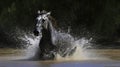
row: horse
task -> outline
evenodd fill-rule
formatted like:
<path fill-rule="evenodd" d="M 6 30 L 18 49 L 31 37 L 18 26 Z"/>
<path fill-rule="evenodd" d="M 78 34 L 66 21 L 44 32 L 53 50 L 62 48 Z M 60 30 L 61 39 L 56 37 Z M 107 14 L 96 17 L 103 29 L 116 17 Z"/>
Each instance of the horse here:
<path fill-rule="evenodd" d="M 38 11 L 37 23 L 36 23 L 34 32 L 33 32 L 35 36 L 39 36 L 42 35 L 41 39 L 40 40 L 39 46 L 40 50 L 40 54 L 39 55 L 40 59 L 45 60 L 53 59 L 55 58 L 57 53 L 61 55 L 63 57 L 65 57 L 67 55 L 72 55 L 75 51 L 76 47 L 72 46 L 72 45 L 71 43 L 75 40 L 71 39 L 71 41 L 70 38 L 73 38 L 69 35 L 65 36 L 67 34 L 61 33 L 60 33 L 57 31 L 55 25 L 56 27 L 55 20 L 51 17 L 50 13 L 51 15 L 51 12 L 43 11 L 39 12 L 41 11 Z M 65 38 L 66 40 L 64 40 Z M 69 40 L 67 40 L 68 38 Z"/>

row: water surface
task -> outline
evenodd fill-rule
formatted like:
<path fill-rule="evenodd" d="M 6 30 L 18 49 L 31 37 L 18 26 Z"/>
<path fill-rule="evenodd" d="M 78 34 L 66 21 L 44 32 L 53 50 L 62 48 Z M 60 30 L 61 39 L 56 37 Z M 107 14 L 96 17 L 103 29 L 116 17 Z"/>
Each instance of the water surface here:
<path fill-rule="evenodd" d="M 87 51 L 92 52 L 96 52 L 96 56 L 99 55 L 99 56 L 103 56 L 103 59 L 102 57 L 98 59 L 88 59 L 91 57 L 92 58 L 96 57 L 92 55 L 88 58 L 85 59 L 81 57 L 81 60 L 79 57 L 79 60 L 77 60 L 70 58 L 65 59 L 67 58 L 59 58 L 59 60 L 51 60 L 47 61 L 33 60 L 19 60 L 22 59 L 27 59 L 27 58 L 24 53 L 25 51 L 26 50 L 16 49 L 0 49 L 0 67 L 112 67 L 110 66 L 114 67 L 118 67 L 120 66 L 119 62 L 120 64 L 120 50 L 118 49 L 90 49 Z"/>

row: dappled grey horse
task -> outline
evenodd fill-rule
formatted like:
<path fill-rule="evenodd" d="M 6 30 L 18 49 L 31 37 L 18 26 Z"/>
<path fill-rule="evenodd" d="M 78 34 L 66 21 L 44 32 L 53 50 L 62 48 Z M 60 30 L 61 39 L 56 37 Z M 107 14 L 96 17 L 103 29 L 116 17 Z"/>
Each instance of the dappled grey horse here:
<path fill-rule="evenodd" d="M 36 27 L 35 25 L 34 35 L 39 36 L 40 36 L 41 33 L 42 37 L 39 44 L 40 49 L 40 53 L 39 55 L 40 59 L 45 60 L 53 59 L 57 56 L 55 55 L 58 54 L 63 57 L 71 55 L 75 52 L 76 46 L 74 44 L 74 38 L 68 34 L 58 32 L 55 28 L 55 21 L 52 20 L 54 19 L 50 16 L 50 12 L 42 11 L 40 12 L 39 10 L 38 13 L 39 14 L 37 18 Z"/>

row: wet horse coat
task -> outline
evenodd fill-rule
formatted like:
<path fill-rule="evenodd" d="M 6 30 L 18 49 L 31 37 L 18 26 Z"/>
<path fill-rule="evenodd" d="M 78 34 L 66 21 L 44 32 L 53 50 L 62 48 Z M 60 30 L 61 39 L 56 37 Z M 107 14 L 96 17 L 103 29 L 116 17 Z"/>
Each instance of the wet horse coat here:
<path fill-rule="evenodd" d="M 44 29 L 44 27 L 41 31 L 42 33 L 42 39 L 41 37 L 40 44 L 39 43 L 40 50 L 41 52 L 40 57 L 42 57 L 42 59 L 53 59 L 55 56 L 53 52 L 55 51 L 56 47 L 52 42 L 52 38 L 51 40 L 52 36 L 51 31 L 49 27 L 49 23 L 48 25 L 48 29 Z"/>
<path fill-rule="evenodd" d="M 37 37 L 41 32 L 42 36 L 42 37 L 39 44 L 40 50 L 40 59 L 46 60 L 47 59 L 54 59 L 57 53 L 58 54 L 59 54 L 64 57 L 68 55 L 72 55 L 76 48 L 73 44 L 74 40 L 70 35 L 63 33 L 61 33 L 57 32 L 57 31 L 54 27 L 54 25 L 52 25 L 54 21 L 52 21 L 51 17 L 49 12 L 42 11 L 38 17 L 37 16 L 37 21 L 34 33 Z"/>

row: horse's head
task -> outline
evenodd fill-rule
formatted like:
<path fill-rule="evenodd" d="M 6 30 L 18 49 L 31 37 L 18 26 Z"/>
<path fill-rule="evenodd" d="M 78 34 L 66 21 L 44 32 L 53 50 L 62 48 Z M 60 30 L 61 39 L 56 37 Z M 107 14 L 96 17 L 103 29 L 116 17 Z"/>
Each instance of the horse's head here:
<path fill-rule="evenodd" d="M 34 32 L 34 35 L 38 36 L 40 33 L 42 28 L 43 29 L 47 29 L 48 27 L 48 25 L 50 13 L 51 12 L 41 11 L 42 12 L 38 11 L 38 15 L 36 24 Z"/>

